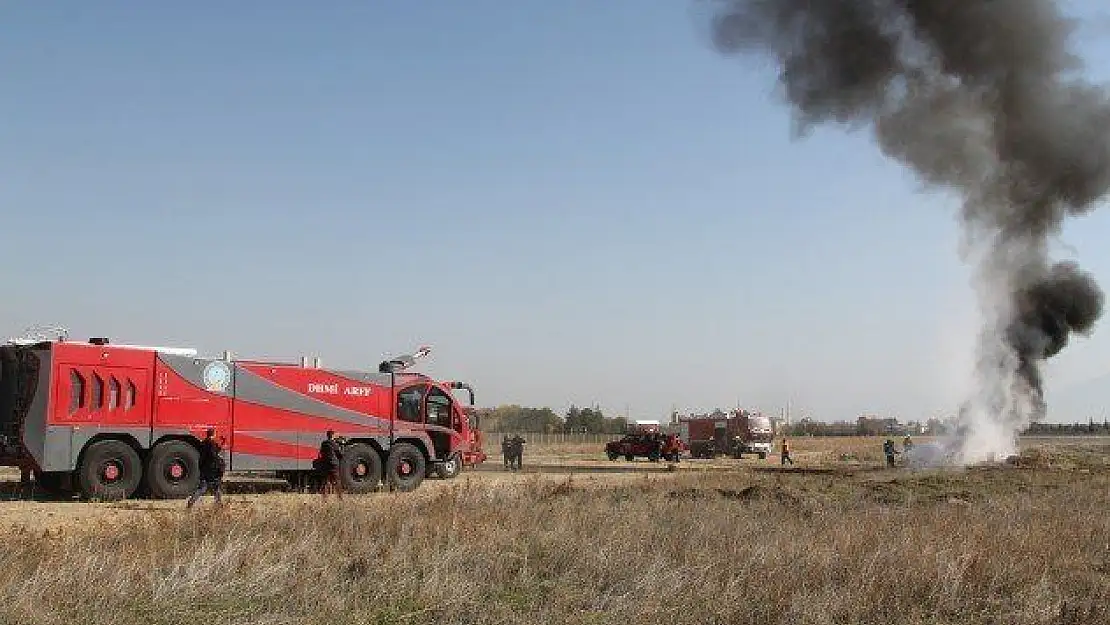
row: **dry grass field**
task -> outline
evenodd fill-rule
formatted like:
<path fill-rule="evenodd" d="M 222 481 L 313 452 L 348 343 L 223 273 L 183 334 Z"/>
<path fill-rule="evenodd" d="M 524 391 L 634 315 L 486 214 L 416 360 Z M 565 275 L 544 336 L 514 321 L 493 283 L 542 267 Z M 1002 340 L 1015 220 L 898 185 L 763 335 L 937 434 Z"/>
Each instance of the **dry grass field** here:
<path fill-rule="evenodd" d="M 0 556 L 0 623 L 329 623 L 743 623 L 795 625 L 870 624 L 1089 624 L 1110 622 L 1110 465 L 1110 441 L 1030 441 L 1016 464 L 961 470 L 883 469 L 880 439 L 796 439 L 796 466 L 779 468 L 778 458 L 685 462 L 672 471 L 641 473 L 651 462 L 608 462 L 597 449 L 528 449 L 523 473 L 500 471 L 500 457 L 451 481 L 429 480 L 415 494 L 383 493 L 323 504 L 317 496 L 294 494 L 232 494 L 225 509 L 182 510 L 182 502 L 0 502 L 0 523 L 9 534 Z M 540 460 L 579 465 L 578 474 L 543 473 Z M 591 474 L 589 462 L 611 471 Z"/>

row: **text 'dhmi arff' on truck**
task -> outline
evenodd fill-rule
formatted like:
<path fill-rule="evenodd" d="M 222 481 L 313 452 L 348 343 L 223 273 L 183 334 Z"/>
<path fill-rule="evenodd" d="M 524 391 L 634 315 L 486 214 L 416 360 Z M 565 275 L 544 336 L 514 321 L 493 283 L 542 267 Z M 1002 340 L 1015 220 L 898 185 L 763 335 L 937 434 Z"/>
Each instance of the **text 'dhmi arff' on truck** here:
<path fill-rule="evenodd" d="M 200 356 L 190 349 L 114 345 L 103 339 L 76 342 L 60 339 L 15 341 L 0 347 L 0 465 L 30 468 L 43 488 L 60 492 L 75 491 L 87 497 L 126 498 L 137 494 L 163 498 L 186 497 L 198 484 L 199 442 L 208 428 L 214 429 L 230 474 L 269 474 L 297 483 L 310 476 L 319 447 L 329 429 L 344 441 L 340 478 L 346 492 L 375 491 L 381 483 L 403 492 L 417 488 L 428 471 L 451 478 L 465 466 L 483 463 L 482 440 L 472 413 L 453 393 L 467 390 L 471 409 L 475 396 L 467 383 L 438 381 L 408 370 L 428 349 L 380 363 L 376 371 L 353 371 L 323 368 L 316 362 L 287 363 Z"/>

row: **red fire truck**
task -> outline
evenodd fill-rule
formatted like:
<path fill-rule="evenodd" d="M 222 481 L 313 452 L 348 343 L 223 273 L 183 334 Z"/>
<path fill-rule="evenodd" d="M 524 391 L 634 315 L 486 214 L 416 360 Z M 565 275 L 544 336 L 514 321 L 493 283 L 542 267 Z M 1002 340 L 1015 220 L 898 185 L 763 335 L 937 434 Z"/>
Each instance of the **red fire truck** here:
<path fill-rule="evenodd" d="M 764 415 L 743 410 L 735 410 L 729 413 L 719 411 L 706 415 L 679 416 L 677 420 L 680 431 L 680 436 L 690 449 L 691 456 L 697 458 L 712 458 L 720 454 L 730 455 L 735 458 L 742 458 L 745 453 L 757 454 L 760 459 L 765 459 L 771 450 L 774 431 L 770 419 Z"/>
<path fill-rule="evenodd" d="M 340 476 L 347 493 L 376 491 L 382 481 L 397 491 L 416 489 L 429 471 L 451 478 L 464 466 L 485 461 L 478 425 L 451 392 L 465 389 L 473 406 L 473 390 L 465 383 L 438 381 L 408 370 L 428 349 L 380 363 L 377 372 L 324 369 L 316 362 L 285 363 L 198 356 L 195 350 L 110 344 L 106 338 L 74 343 L 62 337 L 8 342 L 0 350 L 0 466 L 30 467 L 43 488 L 101 498 L 126 498 L 137 494 L 163 498 L 187 497 L 198 485 L 198 443 L 208 428 L 215 429 L 229 473 L 268 473 L 297 483 L 311 475 L 320 444 L 331 429 L 345 444 Z"/>

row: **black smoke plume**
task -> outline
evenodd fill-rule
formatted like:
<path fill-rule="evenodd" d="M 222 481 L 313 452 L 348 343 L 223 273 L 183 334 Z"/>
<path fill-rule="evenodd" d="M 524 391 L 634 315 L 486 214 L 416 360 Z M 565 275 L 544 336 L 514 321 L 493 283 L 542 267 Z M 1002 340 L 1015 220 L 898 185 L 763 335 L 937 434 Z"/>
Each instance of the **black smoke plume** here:
<path fill-rule="evenodd" d="M 1067 217 L 1087 214 L 1110 186 L 1110 105 L 1106 92 L 1079 79 L 1080 61 L 1067 47 L 1074 25 L 1050 0 L 710 0 L 713 44 L 723 54 L 768 53 L 779 67 L 779 80 L 800 134 L 819 124 L 839 124 L 849 129 L 870 128 L 882 152 L 908 166 L 927 187 L 955 190 L 964 201 L 960 215 L 969 244 L 982 253 L 976 283 L 986 321 L 979 345 L 980 417 L 985 429 L 1009 435 L 1044 415 L 1042 362 L 1062 351 L 1072 333 L 1089 334 L 1102 312 L 1104 295 L 1092 277 L 1070 262 L 1051 263 L 1047 249 Z"/>

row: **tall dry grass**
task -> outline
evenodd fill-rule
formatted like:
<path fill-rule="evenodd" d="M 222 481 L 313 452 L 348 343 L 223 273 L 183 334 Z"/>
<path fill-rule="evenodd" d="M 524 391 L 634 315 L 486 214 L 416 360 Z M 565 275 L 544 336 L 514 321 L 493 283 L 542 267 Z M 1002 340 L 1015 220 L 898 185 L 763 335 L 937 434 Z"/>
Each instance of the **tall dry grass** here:
<path fill-rule="evenodd" d="M 1107 622 L 1110 599 L 1110 526 L 1106 475 L 1013 470 L 954 473 L 883 472 L 837 475 L 662 476 L 614 487 L 586 486 L 579 477 L 560 482 L 527 477 L 509 486 L 466 480 L 417 493 L 348 497 L 342 505 L 293 501 L 282 511 L 244 504 L 222 511 L 155 513 L 138 525 L 51 536 L 30 532 L 10 536 L 0 557 L 0 619 L 12 623 L 393 623 L 731 623 L 825 625 L 845 623 L 908 624 L 1070 624 Z"/>

